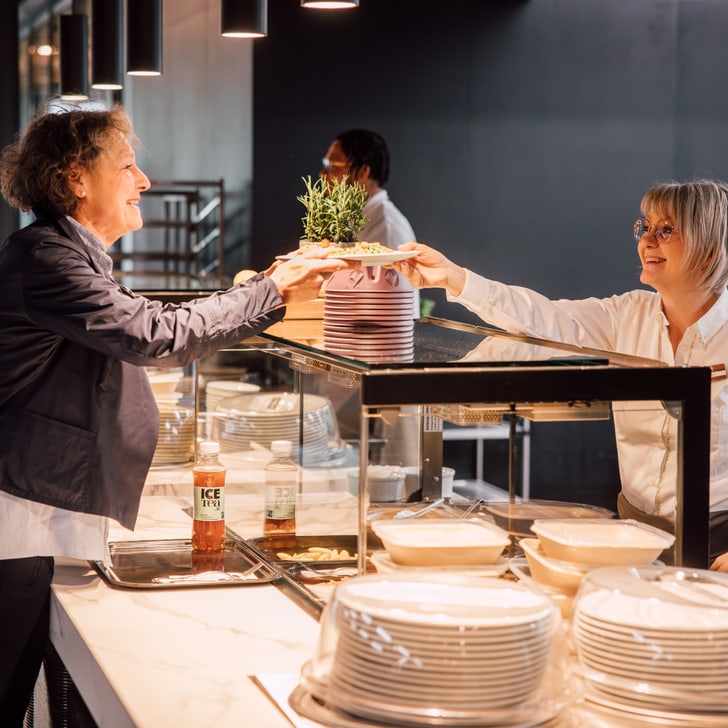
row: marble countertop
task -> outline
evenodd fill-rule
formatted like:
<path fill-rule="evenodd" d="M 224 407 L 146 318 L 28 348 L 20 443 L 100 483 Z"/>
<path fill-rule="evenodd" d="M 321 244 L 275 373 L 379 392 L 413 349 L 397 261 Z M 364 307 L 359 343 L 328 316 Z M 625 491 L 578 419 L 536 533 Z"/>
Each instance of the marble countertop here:
<path fill-rule="evenodd" d="M 110 586 L 86 563 L 66 561 L 58 564 L 53 585 L 51 638 L 96 722 L 101 726 L 155 728 L 165 726 L 205 728 L 247 725 L 271 728 L 291 728 L 288 720 L 249 676 L 262 673 L 296 673 L 313 654 L 318 636 L 318 623 L 273 585 L 164 590 L 117 589 Z M 190 534 L 189 497 L 147 496 L 143 498 L 137 531 L 113 530 L 109 540 L 188 538 Z M 357 501 L 349 493 L 305 493 L 297 510 L 298 533 L 356 533 Z M 257 493 L 227 496 L 226 515 L 227 526 L 244 538 L 261 535 L 263 496 Z"/>

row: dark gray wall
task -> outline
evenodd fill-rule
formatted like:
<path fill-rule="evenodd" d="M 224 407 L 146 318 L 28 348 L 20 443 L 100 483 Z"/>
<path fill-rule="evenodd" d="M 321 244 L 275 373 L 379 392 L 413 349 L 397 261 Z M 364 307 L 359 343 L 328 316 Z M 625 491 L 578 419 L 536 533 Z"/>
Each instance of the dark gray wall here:
<path fill-rule="evenodd" d="M 630 231 L 643 193 L 657 178 L 728 177 L 728 64 L 728 2 L 717 0 L 362 0 L 360 9 L 337 13 L 301 12 L 298 0 L 275 0 L 269 4 L 269 38 L 256 42 L 254 54 L 254 141 L 253 268 L 263 267 L 273 255 L 293 248 L 301 232 L 301 176 L 317 173 L 321 157 L 335 133 L 354 126 L 372 127 L 388 138 L 393 160 L 389 194 L 410 219 L 420 241 L 433 243 L 459 262 L 495 278 L 536 288 L 553 297 L 604 296 L 638 286 L 636 253 Z M 554 498 L 565 480 L 613 490 L 617 474 L 609 435 L 566 425 L 567 437 L 557 440 L 536 428 L 534 439 L 534 485 Z M 460 307 L 451 306 L 438 299 L 435 315 L 472 320 Z"/>
<path fill-rule="evenodd" d="M 715 0 L 362 0 L 360 9 L 331 13 L 300 10 L 298 0 L 270 2 L 269 38 L 256 42 L 254 60 L 254 263 L 260 265 L 295 244 L 300 232 L 302 175 L 317 173 L 321 157 L 335 133 L 355 125 L 375 128 L 389 140 L 393 161 L 389 193 L 410 219 L 419 238 L 441 248 L 458 261 L 494 277 L 539 288 L 551 296 L 605 295 L 637 285 L 637 261 L 630 233 L 643 191 L 658 178 L 728 177 L 728 85 L 727 2 Z"/>

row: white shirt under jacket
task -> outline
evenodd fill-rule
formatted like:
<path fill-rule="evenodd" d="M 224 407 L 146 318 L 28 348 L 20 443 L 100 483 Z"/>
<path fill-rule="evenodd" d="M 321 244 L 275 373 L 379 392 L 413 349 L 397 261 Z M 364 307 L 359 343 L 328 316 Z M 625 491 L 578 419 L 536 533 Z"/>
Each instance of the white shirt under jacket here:
<path fill-rule="evenodd" d="M 635 290 L 603 299 L 551 300 L 534 291 L 489 280 L 467 270 L 465 287 L 460 296 L 447 298 L 464 306 L 491 324 L 511 332 L 527 334 L 587 347 L 598 348 L 658 360 L 672 366 L 708 366 L 728 362 L 728 291 L 724 291 L 710 310 L 687 330 L 674 355 L 668 334 L 668 325 L 658 292 Z M 614 402 L 613 406 L 622 490 L 629 502 L 646 513 L 673 516 L 676 500 L 676 446 L 677 424 L 658 403 Z M 713 381 L 711 389 L 710 512 L 728 509 L 728 379 Z"/>
<path fill-rule="evenodd" d="M 416 241 L 415 234 L 408 220 L 391 201 L 385 189 L 380 189 L 370 197 L 363 211 L 368 220 L 360 232 L 359 239 L 363 241 L 374 242 L 379 242 L 391 248 L 397 248 L 403 243 Z"/>

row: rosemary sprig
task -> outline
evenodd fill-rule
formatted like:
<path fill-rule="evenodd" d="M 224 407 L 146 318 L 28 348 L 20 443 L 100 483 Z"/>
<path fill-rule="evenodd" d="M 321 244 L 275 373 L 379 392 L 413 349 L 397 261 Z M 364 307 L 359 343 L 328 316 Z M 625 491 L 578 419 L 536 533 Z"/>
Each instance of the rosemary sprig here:
<path fill-rule="evenodd" d="M 296 198 L 305 206 L 305 216 L 301 218 L 304 230 L 302 239 L 317 242 L 327 239 L 333 243 L 343 243 L 356 242 L 360 231 L 366 221 L 363 210 L 368 198 L 365 188 L 357 182 L 349 184 L 346 176 L 330 182 L 324 178 L 318 178 L 314 181 L 308 176 L 303 178 L 307 193 Z"/>

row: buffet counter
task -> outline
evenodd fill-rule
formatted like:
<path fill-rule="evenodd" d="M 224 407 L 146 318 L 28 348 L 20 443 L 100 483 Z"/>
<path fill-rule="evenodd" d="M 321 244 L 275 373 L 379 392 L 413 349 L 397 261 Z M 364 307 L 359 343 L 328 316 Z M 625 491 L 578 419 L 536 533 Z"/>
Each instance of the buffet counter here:
<path fill-rule="evenodd" d="M 286 700 L 298 683 L 302 666 L 314 657 L 321 627 L 314 613 L 273 583 L 175 588 L 120 588 L 112 586 L 88 563 L 67 561 L 58 564 L 52 589 L 51 640 L 98 727 L 105 728 L 158 728 L 163 725 L 178 728 L 237 728 L 241 725 L 270 728 L 320 728 L 324 726 L 380 726 L 362 719 L 314 722 L 291 712 Z M 191 527 L 189 497 L 179 496 L 143 496 L 136 532 L 112 529 L 109 541 L 188 539 Z M 331 535 L 355 532 L 359 500 L 347 492 L 304 492 L 297 507 L 298 535 Z M 654 724 L 656 711 L 609 711 L 579 699 L 574 676 L 567 667 L 574 701 L 544 725 L 552 728 L 638 728 Z M 255 538 L 261 535 L 263 497 L 261 493 L 229 494 L 225 507 L 228 528 L 242 538 Z M 716 728 L 724 723 L 696 713 L 661 723 L 678 728 Z"/>

